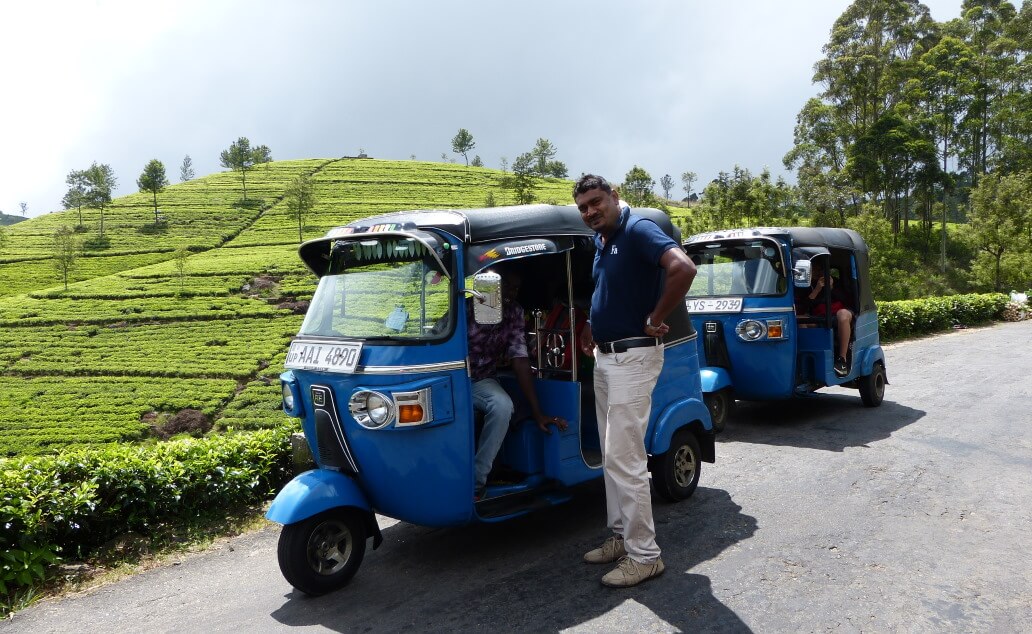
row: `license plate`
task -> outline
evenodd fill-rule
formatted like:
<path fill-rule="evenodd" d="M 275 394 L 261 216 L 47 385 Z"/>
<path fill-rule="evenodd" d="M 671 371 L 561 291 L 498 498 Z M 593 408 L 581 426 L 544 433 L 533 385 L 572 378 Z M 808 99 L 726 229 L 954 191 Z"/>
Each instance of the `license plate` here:
<path fill-rule="evenodd" d="M 294 341 L 291 345 L 286 358 L 285 367 L 289 369 L 316 370 L 345 373 L 353 373 L 358 363 L 362 347 L 362 342 L 315 343 L 304 341 Z"/>
<path fill-rule="evenodd" d="M 687 310 L 691 313 L 736 313 L 741 312 L 743 303 L 741 297 L 727 298 L 689 298 L 685 299 Z"/>

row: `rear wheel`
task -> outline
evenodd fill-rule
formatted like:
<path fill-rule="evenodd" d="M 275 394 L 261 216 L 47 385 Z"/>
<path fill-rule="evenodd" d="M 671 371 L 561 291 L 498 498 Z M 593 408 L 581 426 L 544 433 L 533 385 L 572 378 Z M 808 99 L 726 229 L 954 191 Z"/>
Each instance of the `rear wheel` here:
<path fill-rule="evenodd" d="M 701 469 L 701 454 L 698 441 L 690 430 L 683 428 L 675 433 L 667 452 L 654 456 L 651 462 L 652 479 L 656 492 L 667 501 L 675 502 L 686 499 L 693 494 L 697 486 Z"/>
<path fill-rule="evenodd" d="M 878 407 L 882 402 L 884 395 L 886 379 L 883 363 L 875 363 L 871 375 L 859 377 L 859 389 L 861 398 L 864 405 L 868 407 Z"/>
<path fill-rule="evenodd" d="M 281 571 L 288 582 L 297 589 L 309 595 L 321 595 L 342 587 L 347 584 L 357 571 L 364 556 L 367 534 L 364 513 L 358 509 L 338 508 L 329 510 L 302 521 L 284 526 L 278 544 L 278 559 Z"/>
<path fill-rule="evenodd" d="M 723 431 L 734 402 L 729 389 L 727 388 L 714 392 L 704 394 L 704 401 L 709 411 L 713 427 L 714 432 L 719 432 Z"/>

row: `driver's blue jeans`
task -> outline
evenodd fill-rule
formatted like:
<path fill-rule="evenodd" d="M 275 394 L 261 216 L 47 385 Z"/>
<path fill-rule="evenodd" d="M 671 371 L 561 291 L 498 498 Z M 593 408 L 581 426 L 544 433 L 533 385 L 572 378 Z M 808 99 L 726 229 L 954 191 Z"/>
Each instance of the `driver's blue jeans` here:
<path fill-rule="evenodd" d="M 485 487 L 488 474 L 505 438 L 513 412 L 514 406 L 511 398 L 495 378 L 486 378 L 472 384 L 473 409 L 484 412 L 485 418 L 475 458 L 475 488 Z"/>

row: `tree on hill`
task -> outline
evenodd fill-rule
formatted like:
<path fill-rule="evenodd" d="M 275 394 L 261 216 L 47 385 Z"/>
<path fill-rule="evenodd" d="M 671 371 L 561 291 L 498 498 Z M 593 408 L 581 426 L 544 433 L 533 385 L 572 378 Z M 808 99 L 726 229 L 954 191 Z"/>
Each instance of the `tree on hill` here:
<path fill-rule="evenodd" d="M 517 157 L 512 166 L 513 170 L 513 176 L 511 180 L 511 186 L 516 194 L 517 204 L 528 204 L 533 202 L 534 198 L 534 156 L 530 152 L 521 154 Z"/>
<path fill-rule="evenodd" d="M 254 149 L 254 162 L 256 165 L 263 164 L 267 165 L 269 163 L 273 161 L 270 148 L 265 145 L 260 145 Z M 364 155 L 364 152 L 360 153 Z"/>
<path fill-rule="evenodd" d="M 233 142 L 229 148 L 221 152 L 220 157 L 220 164 L 225 168 L 240 172 L 242 178 L 243 196 L 243 200 L 247 201 L 246 180 L 246 173 L 256 164 L 256 152 L 251 147 L 249 139 L 245 137 L 240 137 L 237 141 Z M 263 148 L 266 146 L 259 146 Z"/>
<path fill-rule="evenodd" d="M 660 185 L 664 192 L 664 198 L 670 199 L 670 193 L 673 188 L 675 184 L 674 180 L 669 174 L 665 174 L 660 180 Z"/>
<path fill-rule="evenodd" d="M 156 159 L 152 159 L 145 167 L 137 181 L 140 192 L 148 192 L 152 193 L 153 205 L 155 217 L 155 224 L 159 223 L 159 218 L 157 202 L 157 194 L 164 190 L 169 184 L 163 163 Z"/>
<path fill-rule="evenodd" d="M 105 206 L 111 202 L 113 190 L 117 187 L 117 180 L 111 167 L 106 164 L 99 164 L 95 162 L 85 171 L 86 185 L 84 196 L 85 206 L 99 210 L 100 214 L 99 234 L 102 239 L 104 235 Z"/>
<path fill-rule="evenodd" d="M 618 189 L 623 197 L 630 205 L 637 206 L 645 206 L 651 203 L 654 197 L 653 190 L 655 182 L 646 170 L 636 165 L 626 174 L 624 184 Z"/>
<path fill-rule="evenodd" d="M 55 267 L 62 276 L 66 292 L 68 289 L 68 278 L 76 263 L 81 247 L 74 231 L 66 226 L 62 226 L 53 234 L 54 246 L 54 259 Z"/>
<path fill-rule="evenodd" d="M 24 201 L 19 203 L 20 209 L 23 217 L 27 217 L 27 212 L 28 204 Z"/>
<path fill-rule="evenodd" d="M 62 204 L 65 209 L 70 209 L 75 208 L 78 213 L 78 226 L 83 226 L 82 212 L 81 209 L 86 202 L 86 194 L 89 184 L 86 171 L 82 170 L 73 170 L 66 176 L 66 184 L 70 187 L 62 199 Z"/>
<path fill-rule="evenodd" d="M 557 151 L 554 145 L 547 139 L 539 137 L 530 153 L 534 161 L 533 168 L 536 174 L 543 176 L 549 175 L 549 164 L 555 156 Z"/>
<path fill-rule="evenodd" d="M 185 182 L 193 179 L 195 175 L 192 165 L 192 160 L 190 156 L 186 155 L 183 160 L 181 167 L 180 176 L 181 182 Z"/>
<path fill-rule="evenodd" d="M 461 128 L 452 140 L 452 148 L 455 153 L 463 155 L 467 166 L 469 166 L 468 154 L 475 146 L 475 142 L 471 133 L 466 128 Z"/>
<path fill-rule="evenodd" d="M 692 192 L 692 184 L 698 180 L 698 175 L 692 171 L 687 171 L 681 174 L 681 179 L 684 186 L 683 188 L 686 193 L 686 199 L 689 203 L 688 205 L 690 208 L 690 203 Z"/>
<path fill-rule="evenodd" d="M 292 217 L 297 220 L 299 233 L 299 242 L 303 242 L 303 219 L 314 207 L 315 199 L 311 177 L 307 174 L 302 174 L 293 180 L 286 190 L 285 195 L 288 209 Z"/>
<path fill-rule="evenodd" d="M 189 252 L 187 248 L 183 247 L 178 247 L 173 254 L 173 265 L 179 279 L 179 292 L 182 293 L 185 285 L 185 274 Z"/>
<path fill-rule="evenodd" d="M 483 162 L 480 157 L 479 155 L 476 155 L 473 160 L 472 159 L 471 165 L 475 167 L 483 167 Z"/>

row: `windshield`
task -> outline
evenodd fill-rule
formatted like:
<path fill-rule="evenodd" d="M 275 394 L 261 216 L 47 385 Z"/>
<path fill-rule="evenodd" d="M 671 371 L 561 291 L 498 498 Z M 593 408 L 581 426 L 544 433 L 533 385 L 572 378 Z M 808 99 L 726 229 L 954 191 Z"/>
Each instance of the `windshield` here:
<path fill-rule="evenodd" d="M 689 297 L 730 296 L 781 295 L 788 289 L 780 250 L 776 241 L 760 239 L 756 240 L 691 244 L 685 251 L 697 266 L 697 275 L 688 294 Z"/>
<path fill-rule="evenodd" d="M 406 251 L 397 240 L 365 240 L 361 242 L 341 242 L 334 246 L 329 273 L 321 278 L 300 331 L 300 335 L 400 341 L 438 339 L 450 330 L 449 318 L 452 293 L 450 283 L 437 264 L 418 243 L 406 245 Z"/>

